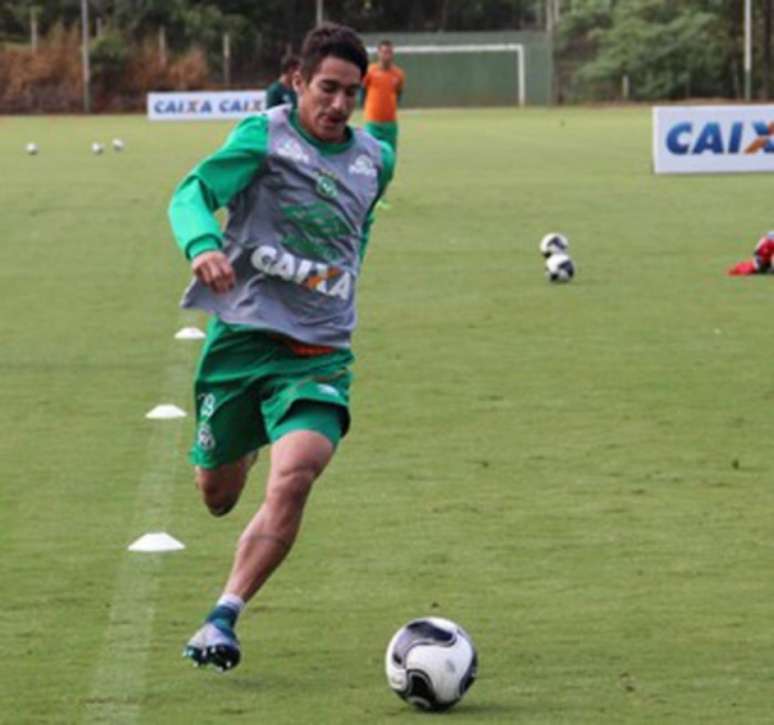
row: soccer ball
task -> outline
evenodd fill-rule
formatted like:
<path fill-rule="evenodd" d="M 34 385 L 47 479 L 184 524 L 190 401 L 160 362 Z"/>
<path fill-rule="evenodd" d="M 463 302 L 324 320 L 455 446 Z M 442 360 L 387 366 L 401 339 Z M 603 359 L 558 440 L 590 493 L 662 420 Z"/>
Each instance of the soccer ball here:
<path fill-rule="evenodd" d="M 38 145 L 33 142 L 31 142 L 26 145 L 25 149 L 28 155 L 36 155 L 38 152 Z"/>
<path fill-rule="evenodd" d="M 547 258 L 556 253 L 566 254 L 569 249 L 569 242 L 567 238 L 560 233 L 552 232 L 544 236 L 541 241 L 539 246 L 541 254 Z"/>
<path fill-rule="evenodd" d="M 120 152 L 124 150 L 125 145 L 122 140 L 118 138 L 114 138 L 112 141 L 112 146 L 115 152 Z"/>
<path fill-rule="evenodd" d="M 447 710 L 459 701 L 474 682 L 477 675 L 477 654 L 470 636 L 457 624 L 449 620 L 436 617 L 428 617 L 413 620 L 397 631 L 389 643 L 386 653 L 386 673 L 390 688 L 399 696 L 420 709 L 435 711 Z"/>
<path fill-rule="evenodd" d="M 575 273 L 575 268 L 573 262 L 567 254 L 557 253 L 548 257 L 545 264 L 547 278 L 550 282 L 561 283 L 569 282 L 573 277 Z"/>
<path fill-rule="evenodd" d="M 94 142 L 91 146 L 91 150 L 95 155 L 99 155 L 103 153 L 104 149 L 104 145 L 98 142 Z"/>

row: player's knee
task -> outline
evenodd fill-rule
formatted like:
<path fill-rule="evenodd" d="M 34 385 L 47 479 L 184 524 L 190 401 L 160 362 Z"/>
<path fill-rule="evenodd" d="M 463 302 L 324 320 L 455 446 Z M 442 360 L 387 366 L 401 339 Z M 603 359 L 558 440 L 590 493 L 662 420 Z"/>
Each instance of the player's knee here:
<path fill-rule="evenodd" d="M 225 515 L 231 511 L 237 503 L 241 489 L 238 481 L 234 481 L 217 469 L 206 469 L 198 468 L 196 474 L 196 484 L 202 496 L 203 501 L 208 510 L 213 516 L 220 517 Z"/>
<path fill-rule="evenodd" d="M 323 467 L 314 460 L 294 462 L 281 466 L 277 473 L 275 484 L 269 493 L 270 497 L 278 499 L 287 504 L 302 506 L 306 499 L 316 478 L 321 474 Z"/>
<path fill-rule="evenodd" d="M 205 504 L 210 514 L 216 517 L 221 517 L 226 515 L 233 509 L 236 504 L 236 499 L 223 503 L 219 500 L 212 502 L 205 499 Z"/>

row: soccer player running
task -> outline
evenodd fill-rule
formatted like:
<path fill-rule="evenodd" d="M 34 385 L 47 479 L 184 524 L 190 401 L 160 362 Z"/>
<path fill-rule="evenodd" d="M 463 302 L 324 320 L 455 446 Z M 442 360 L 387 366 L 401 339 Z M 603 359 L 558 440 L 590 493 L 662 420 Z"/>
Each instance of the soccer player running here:
<path fill-rule="evenodd" d="M 365 130 L 378 139 L 389 143 L 393 150 L 397 152 L 398 133 L 397 112 L 399 100 L 403 90 L 405 78 L 404 72 L 394 63 L 394 47 L 390 40 L 382 40 L 377 47 L 377 62 L 370 65 L 363 81 Z"/>
<path fill-rule="evenodd" d="M 293 87 L 293 77 L 299 66 L 299 60 L 297 56 L 293 55 L 288 55 L 281 61 L 281 73 L 278 79 L 276 80 L 267 88 L 265 104 L 266 109 L 285 104 L 290 104 L 293 108 L 297 108 L 297 95 Z"/>
<path fill-rule="evenodd" d="M 375 205 L 393 174 L 394 156 L 391 147 L 348 125 L 367 66 L 367 54 L 359 37 L 347 26 L 324 25 L 307 34 L 294 84 L 300 98 L 297 112 L 285 104 L 240 122 L 221 149 L 198 164 L 177 187 L 168 210 L 176 240 L 191 263 L 194 278 L 183 297 L 183 306 L 213 313 L 194 382 L 197 416 L 195 440 L 191 453 L 196 482 L 206 506 L 215 517 L 228 513 L 237 502 L 259 447 L 270 444 L 270 466 L 264 500 L 241 536 L 222 596 L 183 651 L 196 664 L 228 670 L 240 663 L 240 648 L 234 629 L 239 614 L 289 552 L 295 541 L 311 486 L 327 466 L 349 426 L 350 344 L 356 320 L 355 294 Z M 213 212 L 226 205 L 230 213 L 223 234 Z"/>

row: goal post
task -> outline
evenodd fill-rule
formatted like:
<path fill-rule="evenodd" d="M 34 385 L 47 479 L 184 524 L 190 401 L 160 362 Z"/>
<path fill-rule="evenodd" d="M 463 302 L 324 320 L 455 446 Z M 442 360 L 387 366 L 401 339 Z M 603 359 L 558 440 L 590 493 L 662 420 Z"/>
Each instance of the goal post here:
<path fill-rule="evenodd" d="M 469 44 L 421 44 L 417 45 L 401 44 L 394 45 L 396 61 L 399 65 L 407 59 L 413 56 L 425 57 L 434 56 L 438 58 L 449 55 L 458 56 L 462 54 L 468 54 L 469 61 L 474 62 L 474 55 L 489 54 L 506 54 L 506 57 L 511 56 L 514 70 L 515 88 L 513 99 L 519 106 L 525 106 L 527 97 L 526 88 L 526 55 L 524 43 L 471 43 Z M 370 46 L 366 49 L 372 55 L 376 53 L 378 46 Z M 411 84 L 411 73 L 408 72 L 408 83 Z"/>

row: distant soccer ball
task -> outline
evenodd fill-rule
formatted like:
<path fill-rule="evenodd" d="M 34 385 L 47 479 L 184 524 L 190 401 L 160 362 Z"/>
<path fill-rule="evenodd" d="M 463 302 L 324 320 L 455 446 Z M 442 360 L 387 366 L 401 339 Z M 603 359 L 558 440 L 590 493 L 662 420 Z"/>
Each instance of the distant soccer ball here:
<path fill-rule="evenodd" d="M 565 236 L 560 233 L 551 232 L 553 233 L 546 234 L 542 239 L 539 246 L 541 254 L 547 258 L 551 255 L 561 253 L 566 254 L 569 249 L 569 241 Z"/>
<path fill-rule="evenodd" d="M 115 152 L 119 152 L 124 150 L 125 146 L 124 141 L 118 138 L 114 138 L 112 141 L 112 146 Z"/>
<path fill-rule="evenodd" d="M 474 682 L 477 675 L 477 654 L 470 636 L 457 624 L 449 620 L 436 617 L 414 619 L 400 629 L 391 639 L 386 652 L 386 673 L 390 688 L 403 699 L 423 710 L 441 711 L 449 709 L 459 701 Z"/>
<path fill-rule="evenodd" d="M 35 155 L 39 152 L 38 145 L 33 142 L 31 142 L 26 145 L 25 149 L 27 154 L 31 155 Z"/>
<path fill-rule="evenodd" d="M 551 282 L 558 283 L 564 283 L 568 282 L 574 277 L 575 269 L 573 262 L 567 254 L 558 253 L 550 255 L 545 263 L 546 275 L 547 279 Z"/>
<path fill-rule="evenodd" d="M 98 142 L 94 142 L 91 146 L 91 150 L 95 155 L 99 155 L 103 153 L 104 149 L 104 145 Z"/>

